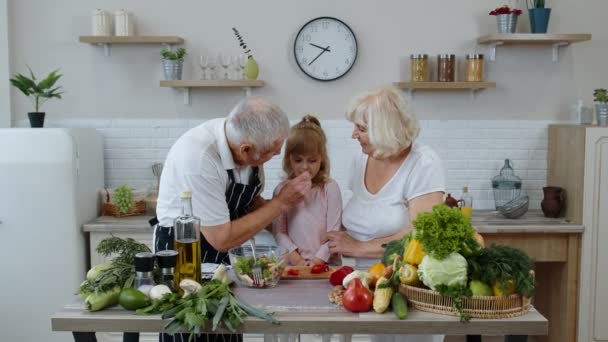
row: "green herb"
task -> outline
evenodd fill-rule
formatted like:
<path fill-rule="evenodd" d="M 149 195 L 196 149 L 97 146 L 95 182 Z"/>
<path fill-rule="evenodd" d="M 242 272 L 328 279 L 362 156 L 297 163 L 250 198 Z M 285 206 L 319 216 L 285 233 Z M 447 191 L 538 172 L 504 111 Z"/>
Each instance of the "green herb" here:
<path fill-rule="evenodd" d="M 233 333 L 243 323 L 245 317 L 252 316 L 269 321 L 275 324 L 279 323 L 271 314 L 255 308 L 237 299 L 226 283 L 218 280 L 212 280 L 203 285 L 199 292 L 190 295 L 182 299 L 176 299 L 172 294 L 168 294 L 148 307 L 136 311 L 137 314 L 149 314 L 162 313 L 162 319 L 172 319 L 164 328 L 164 333 L 173 334 L 185 331 L 191 332 L 190 340 L 203 329 L 207 323 L 211 321 L 211 330 L 216 331 L 221 325 Z M 165 310 L 161 310 L 163 304 L 168 304 Z"/>
<path fill-rule="evenodd" d="M 471 291 L 466 285 L 462 285 L 446 286 L 448 285 L 437 285 L 436 290 L 443 295 L 446 296 L 452 297 L 452 307 L 459 313 L 461 322 L 467 322 L 471 319 L 470 315 L 463 312 L 463 303 L 464 297 L 469 297 L 473 295 Z"/>
<path fill-rule="evenodd" d="M 509 284 L 512 280 L 516 292 L 528 297 L 532 296 L 534 292 L 534 280 L 531 271 L 533 268 L 533 262 L 528 255 L 518 249 L 507 246 L 493 244 L 490 248 L 486 248 L 481 255 L 474 258 L 468 259 L 469 279 L 475 279 L 490 284 L 498 282 L 504 294 L 508 293 Z"/>
<path fill-rule="evenodd" d="M 10 79 L 10 83 L 21 91 L 24 95 L 33 99 L 36 113 L 46 100 L 53 98 L 61 99 L 61 95 L 64 92 L 60 92 L 61 86 L 54 87 L 57 81 L 62 75 L 58 73 L 58 69 L 49 73 L 47 77 L 39 82 L 36 82 L 37 80 L 31 69 L 28 67 L 30 77 L 17 73 L 14 77 Z"/>
<path fill-rule="evenodd" d="M 184 56 L 186 55 L 186 51 L 185 48 L 178 48 L 176 51 L 165 48 L 164 47 L 161 51 L 161 55 L 163 59 L 168 60 L 183 60 Z"/>
<path fill-rule="evenodd" d="M 600 89 L 595 89 L 593 94 L 594 98 L 594 101 L 598 103 L 602 103 L 604 104 L 608 103 L 608 90 L 607 90 L 603 88 L 598 88 Z"/>
<path fill-rule="evenodd" d="M 382 245 L 385 250 L 381 261 L 386 265 L 392 264 L 394 260 L 397 256 L 403 256 L 405 248 L 409 243 L 414 233 L 414 230 L 410 230 L 407 234 L 405 234 L 403 238 L 398 240 L 394 240 Z"/>
<path fill-rule="evenodd" d="M 444 203 L 433 207 L 432 212 L 424 212 L 419 214 L 413 222 L 416 232 L 416 239 L 423 244 L 423 251 L 437 259 L 441 260 L 454 252 L 460 252 L 467 240 L 471 239 L 475 232 L 471 225 L 470 219 L 464 216 L 459 208 L 449 208 Z"/>
<path fill-rule="evenodd" d="M 126 287 L 131 287 L 134 279 L 134 259 L 136 254 L 140 252 L 150 252 L 150 249 L 144 244 L 138 242 L 130 238 L 124 239 L 112 236 L 101 241 L 97 248 L 97 252 L 105 257 L 114 256 L 109 267 L 105 267 L 97 272 L 94 279 L 87 279 L 80 285 L 79 294 L 84 297 L 92 293 L 97 293 L 110 291 L 117 287 L 121 288 Z"/>

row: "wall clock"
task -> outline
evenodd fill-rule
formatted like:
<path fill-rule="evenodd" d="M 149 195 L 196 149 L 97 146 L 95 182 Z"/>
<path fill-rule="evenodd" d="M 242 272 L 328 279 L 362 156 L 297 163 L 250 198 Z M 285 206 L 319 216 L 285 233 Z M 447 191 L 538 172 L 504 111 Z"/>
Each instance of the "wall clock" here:
<path fill-rule="evenodd" d="M 297 65 L 304 73 L 315 80 L 324 81 L 330 81 L 335 80 L 345 75 L 354 66 L 358 51 L 357 41 L 355 35 L 349 26 L 342 21 L 332 17 L 319 17 L 309 21 L 301 28 L 296 36 L 294 43 L 294 54 Z"/>

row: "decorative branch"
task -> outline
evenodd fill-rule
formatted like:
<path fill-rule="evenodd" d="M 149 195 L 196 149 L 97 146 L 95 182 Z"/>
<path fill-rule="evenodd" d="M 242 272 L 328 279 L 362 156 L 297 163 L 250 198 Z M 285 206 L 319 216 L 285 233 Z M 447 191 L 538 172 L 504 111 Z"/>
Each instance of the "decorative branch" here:
<path fill-rule="evenodd" d="M 253 58 L 253 56 L 251 52 L 251 49 L 249 49 L 243 38 L 237 29 L 233 27 L 232 30 L 239 42 L 239 46 L 242 47 L 245 53 L 246 55 L 247 53 L 248 58 Z"/>

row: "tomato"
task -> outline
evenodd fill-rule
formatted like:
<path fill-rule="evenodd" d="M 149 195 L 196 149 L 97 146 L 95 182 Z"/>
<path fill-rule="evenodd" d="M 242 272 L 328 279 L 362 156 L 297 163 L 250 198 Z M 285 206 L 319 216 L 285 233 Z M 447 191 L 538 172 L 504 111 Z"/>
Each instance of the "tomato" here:
<path fill-rule="evenodd" d="M 296 269 L 290 268 L 289 270 L 288 268 L 287 274 L 291 276 L 299 276 L 299 271 Z"/>
<path fill-rule="evenodd" d="M 352 312 L 366 312 L 371 310 L 373 305 L 373 296 L 372 292 L 363 286 L 361 281 L 358 277 L 349 283 L 348 289 L 344 293 L 342 298 L 343 306 L 348 310 Z"/>
<path fill-rule="evenodd" d="M 324 273 L 329 271 L 329 267 L 328 264 L 316 264 L 318 265 L 313 265 L 310 272 L 313 274 L 315 274 Z"/>

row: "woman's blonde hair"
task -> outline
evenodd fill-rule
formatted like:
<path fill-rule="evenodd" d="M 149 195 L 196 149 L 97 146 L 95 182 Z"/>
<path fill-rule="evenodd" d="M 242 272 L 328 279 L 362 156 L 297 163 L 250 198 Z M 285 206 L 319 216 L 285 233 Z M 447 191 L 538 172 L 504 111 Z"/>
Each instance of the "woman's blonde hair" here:
<path fill-rule="evenodd" d="M 312 180 L 313 185 L 322 185 L 328 180 L 330 167 L 326 144 L 326 136 L 322 128 L 319 120 L 314 116 L 310 115 L 305 115 L 300 122 L 291 127 L 289 134 L 286 140 L 285 153 L 283 160 L 283 169 L 288 177 L 293 176 L 293 171 L 291 167 L 290 158 L 293 154 L 304 155 L 313 155 L 318 154 L 321 159 L 321 163 L 319 171 Z"/>
<path fill-rule="evenodd" d="M 395 155 L 410 147 L 419 134 L 419 126 L 414 113 L 409 109 L 409 105 L 398 89 L 394 87 L 381 87 L 369 91 L 356 97 L 352 102 L 346 114 L 347 119 L 356 124 L 367 128 L 371 144 L 374 148 L 373 157 L 380 158 L 390 157 Z"/>

